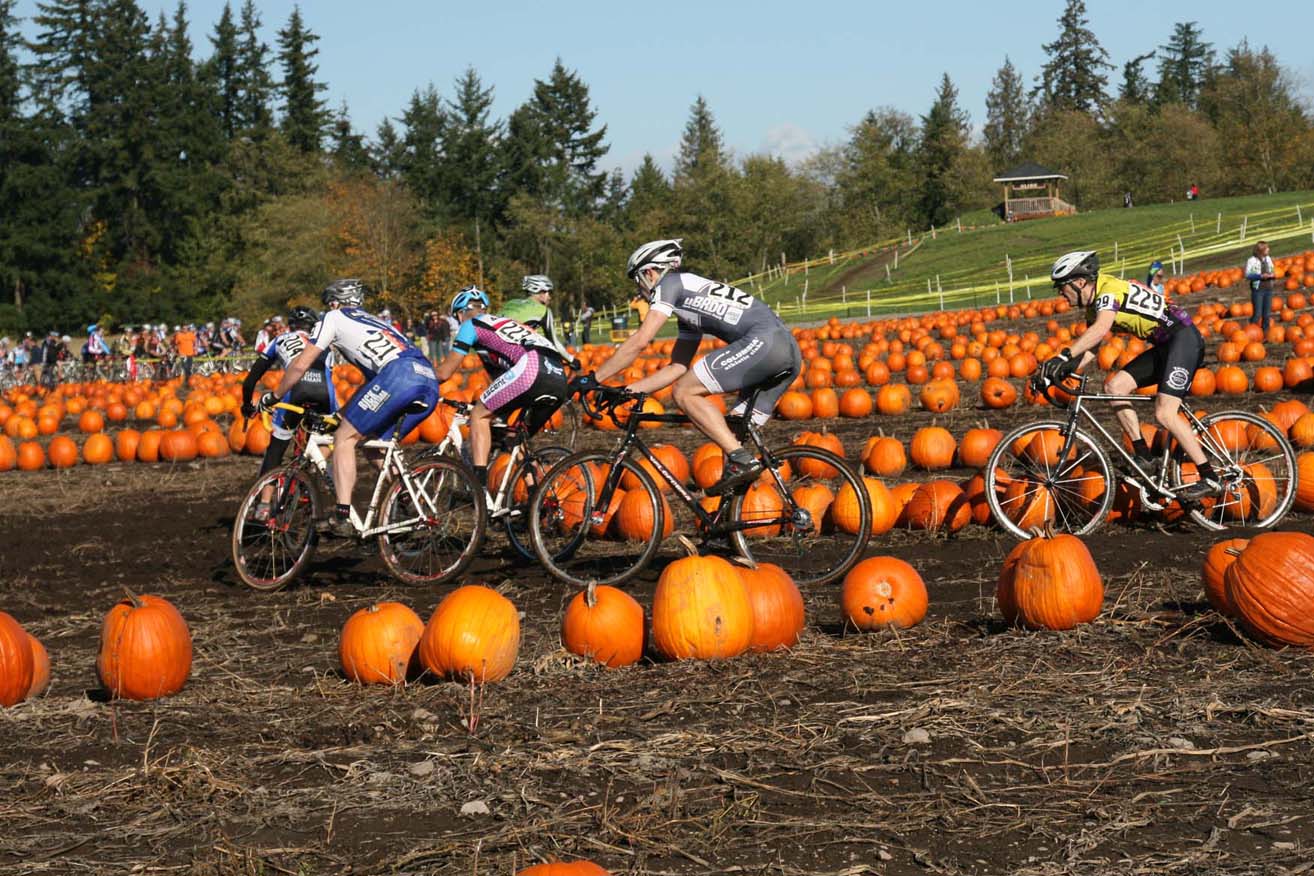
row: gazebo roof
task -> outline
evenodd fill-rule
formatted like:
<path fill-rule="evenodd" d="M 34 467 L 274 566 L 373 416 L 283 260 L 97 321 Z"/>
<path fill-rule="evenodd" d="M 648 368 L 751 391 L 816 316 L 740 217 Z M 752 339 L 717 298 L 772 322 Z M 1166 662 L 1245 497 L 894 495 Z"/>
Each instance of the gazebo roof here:
<path fill-rule="evenodd" d="M 1068 176 L 1048 169 L 1032 162 L 1026 162 L 1010 169 L 994 179 L 993 182 L 1001 183 L 1057 179 L 1067 180 Z"/>

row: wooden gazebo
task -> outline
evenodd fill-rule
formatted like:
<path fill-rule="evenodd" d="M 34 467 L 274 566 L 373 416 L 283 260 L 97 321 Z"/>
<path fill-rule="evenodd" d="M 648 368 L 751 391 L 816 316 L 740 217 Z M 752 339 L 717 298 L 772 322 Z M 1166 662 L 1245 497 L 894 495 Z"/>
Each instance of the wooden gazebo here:
<path fill-rule="evenodd" d="M 1018 221 L 1027 219 L 1076 214 L 1076 207 L 1060 199 L 1060 182 L 1069 179 L 1066 175 L 1053 171 L 1028 161 L 1009 170 L 992 180 L 1004 186 L 1003 218 L 1007 221 Z"/>

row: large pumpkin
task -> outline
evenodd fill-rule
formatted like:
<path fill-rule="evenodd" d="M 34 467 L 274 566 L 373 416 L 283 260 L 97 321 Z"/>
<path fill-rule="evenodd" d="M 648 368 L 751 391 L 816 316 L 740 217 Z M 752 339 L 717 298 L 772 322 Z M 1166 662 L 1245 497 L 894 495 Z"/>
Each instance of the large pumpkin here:
<path fill-rule="evenodd" d="M 740 511 L 741 522 L 768 521 L 779 521 L 783 513 L 784 503 L 774 483 L 768 484 L 759 482 L 751 485 L 744 497 Z M 744 534 L 749 537 L 773 537 L 779 535 L 781 528 L 780 522 L 765 523 L 744 530 Z"/>
<path fill-rule="evenodd" d="M 909 455 L 914 465 L 925 470 L 938 470 L 952 467 L 956 443 L 951 433 L 943 427 L 931 426 L 917 430 L 910 444 Z"/>
<path fill-rule="evenodd" d="M 590 584 L 587 589 L 576 595 L 568 605 L 562 621 L 561 636 L 563 646 L 572 653 L 590 658 L 610 668 L 633 664 L 642 657 L 645 639 L 645 620 L 643 607 L 626 592 L 611 586 Z"/>
<path fill-rule="evenodd" d="M 907 467 L 907 456 L 902 442 L 895 438 L 883 435 L 869 439 L 863 458 L 864 466 L 871 472 L 882 477 L 898 477 Z"/>
<path fill-rule="evenodd" d="M 99 677 L 106 690 L 116 698 L 147 700 L 170 695 L 182 689 L 190 673 L 192 658 L 191 634 L 182 616 L 170 602 L 158 596 L 130 594 L 109 611 L 103 622 L 97 668 Z"/>
<path fill-rule="evenodd" d="M 871 508 L 870 529 L 871 535 L 881 535 L 893 528 L 902 508 L 882 481 L 864 476 L 863 481 L 869 497 Z M 847 479 L 836 495 L 831 508 L 831 518 L 836 529 L 855 535 L 859 530 L 861 510 L 856 492 Z"/>
<path fill-rule="evenodd" d="M 688 556 L 670 563 L 662 572 L 653 597 L 652 616 L 652 642 L 659 652 L 671 659 L 719 659 L 737 656 L 749 647 L 753 634 L 753 611 L 747 589 L 737 568 L 719 557 Z"/>
<path fill-rule="evenodd" d="M 1225 573 L 1249 542 L 1246 538 L 1231 538 L 1214 544 L 1206 554 L 1202 569 L 1202 581 L 1207 599 L 1212 608 L 1226 616 L 1235 616 L 1236 611 L 1227 595 L 1225 583 Z"/>
<path fill-rule="evenodd" d="M 960 460 L 965 467 L 983 469 L 991 454 L 1004 435 L 1000 430 L 983 427 L 968 430 L 964 435 L 958 449 Z"/>
<path fill-rule="evenodd" d="M 652 537 L 654 530 L 654 505 L 645 489 L 635 489 L 626 492 L 614 515 L 614 525 L 618 534 L 624 539 L 634 541 L 646 541 Z M 661 538 L 669 536 L 673 530 L 673 516 L 669 503 L 659 491 L 658 495 L 662 506 L 663 518 Z"/>
<path fill-rule="evenodd" d="M 940 479 L 920 484 L 902 511 L 906 524 L 912 528 L 933 531 L 942 530 L 950 533 L 959 531 L 972 520 L 970 502 L 960 486 L 952 481 Z"/>
<path fill-rule="evenodd" d="M 1099 614 L 1103 599 L 1102 579 L 1086 546 L 1079 538 L 1065 533 L 1054 535 L 1041 533 L 1018 544 L 1006 557 L 1001 572 L 996 597 L 1005 620 L 1035 629 L 1067 630 L 1092 620 Z"/>
<path fill-rule="evenodd" d="M 32 686 L 34 672 L 33 653 L 28 634 L 14 618 L 7 613 L 0 611 L 0 706 L 9 707 L 25 699 Z"/>
<path fill-rule="evenodd" d="M 1253 635 L 1270 644 L 1314 647 L 1314 536 L 1295 532 L 1270 532 L 1256 535 L 1224 573 L 1224 579 L 1228 597 L 1242 623 Z"/>
<path fill-rule="evenodd" d="M 792 444 L 810 446 L 829 451 L 842 458 L 845 454 L 842 442 L 838 436 L 828 431 L 820 432 L 804 432 L 793 440 Z M 836 467 L 827 463 L 808 458 L 798 460 L 797 465 L 801 475 L 821 479 L 831 479 L 837 477 L 839 473 Z"/>
<path fill-rule="evenodd" d="M 821 532 L 835 498 L 833 491 L 826 485 L 822 483 L 811 483 L 795 488 L 792 494 L 793 500 L 801 507 L 808 511 L 812 518 L 814 534 Z"/>
<path fill-rule="evenodd" d="M 752 608 L 753 632 L 749 647 L 752 651 L 772 651 L 781 648 L 789 648 L 796 644 L 805 621 L 804 601 L 797 587 L 789 575 L 778 566 L 771 564 L 759 564 L 754 568 L 738 568 L 747 591 Z"/>
<path fill-rule="evenodd" d="M 913 567 L 901 559 L 887 556 L 868 557 L 848 571 L 843 582 L 841 594 L 841 608 L 845 622 L 865 631 L 887 628 L 907 628 L 919 623 L 925 616 L 928 604 L 927 590 L 921 577 Z"/>
<path fill-rule="evenodd" d="M 437 606 L 420 640 L 419 655 L 423 666 L 437 676 L 463 679 L 471 677 L 479 683 L 500 681 L 510 673 L 518 655 L 520 628 L 518 612 L 510 600 L 490 588 L 479 585 L 466 585 L 450 593 Z"/>
<path fill-rule="evenodd" d="M 398 602 L 381 602 L 361 609 L 351 615 L 341 631 L 339 653 L 341 666 L 347 678 L 361 684 L 401 684 L 418 671 L 418 644 L 424 630 L 424 622 L 411 608 Z"/>

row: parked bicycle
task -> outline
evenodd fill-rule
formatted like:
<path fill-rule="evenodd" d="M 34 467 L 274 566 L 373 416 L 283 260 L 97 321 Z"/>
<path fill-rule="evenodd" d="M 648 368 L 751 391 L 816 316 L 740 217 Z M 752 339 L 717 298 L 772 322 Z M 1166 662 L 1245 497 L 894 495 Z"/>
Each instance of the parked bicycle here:
<path fill-rule="evenodd" d="M 380 555 L 393 575 L 406 583 L 433 583 L 451 579 L 468 566 L 482 540 L 485 518 L 481 493 L 467 465 L 436 453 L 409 463 L 401 447 L 400 424 L 390 437 L 363 442 L 363 448 L 384 454 L 364 517 L 351 508 L 350 521 L 359 539 L 377 539 Z M 231 537 L 232 557 L 239 576 L 249 587 L 266 592 L 282 588 L 299 576 L 315 553 L 319 528 L 333 509 L 331 473 L 327 461 L 338 419 L 337 415 L 323 415 L 281 402 L 275 407 L 303 414 L 293 461 L 268 472 L 254 483 L 239 506 Z"/>
<path fill-rule="evenodd" d="M 794 445 L 770 450 L 752 420 L 732 415 L 727 421 L 763 459 L 763 477 L 725 497 L 698 499 L 652 451 L 637 431 L 645 424 L 690 424 L 687 415 L 643 413 L 643 396 L 603 386 L 590 398 L 579 396 L 588 417 L 608 417 L 623 431 L 615 450 L 578 452 L 557 463 L 546 475 L 530 505 L 530 535 L 538 560 L 555 577 L 576 586 L 623 583 L 650 565 L 670 527 L 667 495 L 685 506 L 693 516 L 695 533 L 706 549 L 736 552 L 749 561 L 778 564 L 800 584 L 822 584 L 841 577 L 859 560 L 870 536 L 871 504 L 864 484 L 843 458 L 814 446 Z M 822 487 L 831 500 L 845 490 L 852 509 L 843 528 L 813 514 L 802 488 Z M 606 539 L 606 523 L 618 510 L 619 490 L 624 488 L 627 506 L 634 490 L 642 491 L 647 500 L 632 504 L 638 522 L 627 521 L 628 540 Z M 759 388 L 758 392 L 790 376 L 786 371 Z M 621 407 L 632 402 L 627 416 L 621 417 Z M 756 392 L 746 406 L 751 412 Z"/>
<path fill-rule="evenodd" d="M 1297 456 L 1281 430 L 1264 418 L 1242 410 L 1197 415 L 1185 398 L 1179 412 L 1200 440 L 1203 449 L 1223 485 L 1222 495 L 1193 502 L 1177 499 L 1176 491 L 1198 479 L 1194 464 L 1185 459 L 1171 439 L 1161 432 L 1152 465 L 1139 460 L 1099 422 L 1091 407 L 1119 402 L 1152 403 L 1153 396 L 1087 393 L 1088 376 L 1082 374 L 1057 385 L 1041 380 L 1034 384 L 1056 407 L 1068 409 L 1067 420 L 1042 421 L 1023 426 L 1003 437 L 987 462 L 984 474 L 986 501 L 998 525 L 1019 538 L 1028 537 L 1033 529 L 1048 523 L 1056 530 L 1080 535 L 1093 531 L 1106 520 L 1122 485 L 1138 499 L 1143 509 L 1163 512 L 1173 520 L 1185 515 L 1207 530 L 1274 527 L 1291 508 L 1297 485 Z"/>

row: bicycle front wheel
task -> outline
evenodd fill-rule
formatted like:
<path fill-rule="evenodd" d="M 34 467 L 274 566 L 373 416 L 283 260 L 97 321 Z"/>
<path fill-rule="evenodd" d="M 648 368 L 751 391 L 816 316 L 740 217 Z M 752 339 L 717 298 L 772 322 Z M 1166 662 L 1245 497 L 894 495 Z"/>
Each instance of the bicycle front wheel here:
<path fill-rule="evenodd" d="M 545 476 L 530 504 L 530 535 L 536 557 L 552 576 L 579 588 L 590 583 L 616 585 L 629 580 L 649 564 L 672 527 L 670 508 L 648 472 L 629 459 L 616 460 L 613 455 L 584 451 L 561 460 Z M 621 467 L 621 482 L 603 507 L 601 497 L 614 465 Z"/>
<path fill-rule="evenodd" d="M 1004 529 L 1018 538 L 1030 538 L 1035 529 L 1050 526 L 1056 531 L 1079 535 L 1093 531 L 1106 519 L 1116 493 L 1116 477 L 1106 455 L 1092 438 L 1079 430 L 1066 434 L 1067 423 L 1050 421 L 1029 424 L 1011 432 L 1000 441 L 987 461 L 984 473 L 985 499 L 996 522 Z"/>
<path fill-rule="evenodd" d="M 1294 450 L 1281 430 L 1263 417 L 1245 411 L 1226 411 L 1202 418 L 1203 433 L 1198 433 L 1202 448 L 1225 488 L 1221 496 L 1203 500 L 1190 509 L 1190 515 L 1197 524 L 1214 531 L 1236 528 L 1266 528 L 1277 525 L 1293 504 L 1298 483 L 1298 468 Z M 1179 486 L 1199 480 L 1195 467 L 1191 462 L 1175 461 L 1172 485 Z"/>
<path fill-rule="evenodd" d="M 248 587 L 265 592 L 281 589 L 300 575 L 313 554 L 317 540 L 315 526 L 320 506 L 319 490 L 307 472 L 296 466 L 281 466 L 270 471 L 255 482 L 242 501 L 234 522 L 231 538 L 232 557 L 237 574 Z"/>
<path fill-rule="evenodd" d="M 399 580 L 409 584 L 443 583 L 461 574 L 473 560 L 484 538 L 487 516 L 482 489 L 466 466 L 456 461 L 440 457 L 429 457 L 414 464 L 404 477 L 395 479 L 383 501 L 379 524 L 384 530 L 378 539 L 381 556 L 389 569 Z"/>
<path fill-rule="evenodd" d="M 767 472 L 746 491 L 738 492 L 730 499 L 729 520 L 737 527 L 730 536 L 738 552 L 755 563 L 767 563 L 779 566 L 799 585 L 822 585 L 844 576 L 860 559 L 870 539 L 872 512 L 870 497 L 863 482 L 844 459 L 829 451 L 809 446 L 795 445 L 770 452 L 777 463 L 775 473 Z M 828 493 L 830 502 L 844 493 L 857 499 L 857 516 L 847 516 L 843 526 L 814 513 L 821 508 L 809 497 Z M 743 528 L 741 524 L 756 524 L 750 528 Z"/>

